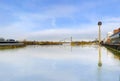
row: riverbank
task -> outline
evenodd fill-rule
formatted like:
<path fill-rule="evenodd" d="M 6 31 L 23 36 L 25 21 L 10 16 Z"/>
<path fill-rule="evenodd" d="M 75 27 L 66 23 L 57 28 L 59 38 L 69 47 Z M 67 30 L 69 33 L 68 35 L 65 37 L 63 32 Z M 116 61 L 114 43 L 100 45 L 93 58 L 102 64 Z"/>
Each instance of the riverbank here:
<path fill-rule="evenodd" d="M 62 42 L 58 42 L 48 41 L 21 41 L 21 43 L 24 43 L 26 45 L 62 45 Z"/>
<path fill-rule="evenodd" d="M 115 51 L 116 51 L 120 52 L 120 45 L 115 44 L 117 45 L 111 44 L 101 44 L 104 46 Z"/>
<path fill-rule="evenodd" d="M 23 47 L 29 45 L 62 45 L 67 44 L 73 46 L 87 45 L 91 45 L 96 44 L 98 43 L 91 41 L 80 41 L 66 42 L 62 42 L 48 41 L 18 41 L 20 42 L 10 43 L 0 43 L 0 48 L 14 48 Z"/>
<path fill-rule="evenodd" d="M 71 42 L 71 46 L 75 46 L 84 45 L 88 45 L 97 44 L 97 42 L 91 41 L 73 41 L 75 42 Z"/>
<path fill-rule="evenodd" d="M 113 52 L 118 53 L 120 53 L 120 50 L 117 49 L 117 46 L 116 48 L 109 45 L 104 45 L 105 47 Z"/>
<path fill-rule="evenodd" d="M 14 48 L 18 48 L 26 46 L 24 43 L 20 43 L 18 42 L 16 43 L 0 43 L 0 49 L 7 49 Z"/>

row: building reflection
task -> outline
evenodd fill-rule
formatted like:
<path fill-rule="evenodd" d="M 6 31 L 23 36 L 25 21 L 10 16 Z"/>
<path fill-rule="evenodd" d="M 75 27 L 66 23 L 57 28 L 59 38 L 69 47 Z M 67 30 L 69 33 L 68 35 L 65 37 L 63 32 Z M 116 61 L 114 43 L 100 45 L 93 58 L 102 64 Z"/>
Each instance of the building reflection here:
<path fill-rule="evenodd" d="M 111 56 L 116 59 L 120 60 L 120 52 L 119 51 L 115 51 L 111 49 L 107 49 L 109 48 L 105 49 L 107 50 L 107 55 Z"/>
<path fill-rule="evenodd" d="M 72 51 L 72 44 L 71 46 L 71 53 Z"/>

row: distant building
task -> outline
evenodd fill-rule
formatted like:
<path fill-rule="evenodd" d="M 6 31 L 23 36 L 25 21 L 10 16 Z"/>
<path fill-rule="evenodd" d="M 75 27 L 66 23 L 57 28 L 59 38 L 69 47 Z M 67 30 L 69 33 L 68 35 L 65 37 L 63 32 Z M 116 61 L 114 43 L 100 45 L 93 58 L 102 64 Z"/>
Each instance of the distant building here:
<path fill-rule="evenodd" d="M 0 43 L 7 43 L 11 42 L 9 43 L 16 42 L 18 42 L 13 39 L 9 39 L 5 40 L 4 38 L 0 38 Z"/>
<path fill-rule="evenodd" d="M 25 44 L 14 40 L 15 39 L 7 39 L 7 40 L 3 38 L 0 38 L 0 47 L 2 48 L 3 46 L 3 48 L 7 46 L 8 48 L 8 46 L 13 47 L 18 47 L 25 46 Z"/>
<path fill-rule="evenodd" d="M 13 39 L 8 39 L 5 41 L 14 42 L 16 41 Z"/>
<path fill-rule="evenodd" d="M 105 43 L 110 44 L 111 43 L 111 39 L 110 36 L 114 33 L 112 32 L 108 32 L 107 34 L 107 38 L 105 39 Z"/>
<path fill-rule="evenodd" d="M 4 38 L 0 38 L 0 42 L 4 42 L 6 40 Z"/>
<path fill-rule="evenodd" d="M 109 38 L 112 34 L 113 36 L 113 32 L 108 32 L 107 34 L 107 38 Z"/>

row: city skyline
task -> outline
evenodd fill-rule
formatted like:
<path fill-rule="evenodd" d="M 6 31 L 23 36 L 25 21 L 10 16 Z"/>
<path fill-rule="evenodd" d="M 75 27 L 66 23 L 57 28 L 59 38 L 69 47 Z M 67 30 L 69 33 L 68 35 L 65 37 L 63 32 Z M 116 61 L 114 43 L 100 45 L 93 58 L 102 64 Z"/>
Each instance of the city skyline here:
<path fill-rule="evenodd" d="M 20 40 L 26 39 L 31 40 L 60 40 L 66 38 L 68 38 L 72 36 L 74 40 L 94 40 L 98 35 L 98 27 L 97 23 L 98 21 L 102 21 L 103 23 L 101 30 L 102 28 L 102 38 L 106 37 L 107 32 L 111 32 L 115 29 L 120 27 L 120 20 L 119 13 L 120 15 L 119 7 L 120 9 L 119 3 L 120 1 L 118 0 L 71 0 L 0 0 L 0 33 L 1 31 L 0 37 L 10 38 L 14 38 Z"/>

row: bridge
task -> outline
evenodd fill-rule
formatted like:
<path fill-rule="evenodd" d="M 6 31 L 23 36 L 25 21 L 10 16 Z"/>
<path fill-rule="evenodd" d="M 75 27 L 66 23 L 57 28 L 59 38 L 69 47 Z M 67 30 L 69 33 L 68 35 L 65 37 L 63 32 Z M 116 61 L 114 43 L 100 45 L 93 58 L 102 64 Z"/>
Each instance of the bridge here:
<path fill-rule="evenodd" d="M 72 37 L 68 37 L 70 38 L 65 38 L 59 41 L 60 43 L 61 41 L 63 45 L 71 45 L 72 39 Z"/>

